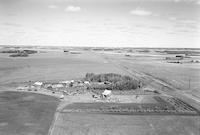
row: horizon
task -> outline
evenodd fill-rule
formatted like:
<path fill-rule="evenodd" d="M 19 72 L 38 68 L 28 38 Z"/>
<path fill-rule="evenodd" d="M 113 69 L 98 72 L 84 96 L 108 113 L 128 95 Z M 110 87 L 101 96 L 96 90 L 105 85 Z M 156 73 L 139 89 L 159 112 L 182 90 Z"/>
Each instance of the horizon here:
<path fill-rule="evenodd" d="M 44 45 L 46 46 L 42 45 L 0 45 L 0 47 L 23 47 L 21 48 L 26 47 L 42 47 L 46 48 L 51 47 L 55 47 L 60 48 L 58 47 L 62 48 L 60 47 L 67 48 L 109 48 L 113 49 L 118 48 L 116 49 L 120 48 L 124 49 L 128 48 L 135 49 L 193 49 L 191 50 L 195 49 L 199 50 L 200 48 L 200 47 L 192 47 L 194 48 L 188 47 L 133 47 L 123 46 L 119 47 L 118 45 L 118 47 L 112 46 L 111 47 L 107 46 L 64 46 L 60 45 L 62 46 L 55 45 L 49 46 L 51 45 Z"/>
<path fill-rule="evenodd" d="M 200 0 L 112 0 L 108 1 L 102 0 L 34 0 L 0 0 L 0 44 L 4 45 L 21 46 L 43 46 L 88 47 L 111 47 L 154 48 L 199 48 L 200 38 Z"/>

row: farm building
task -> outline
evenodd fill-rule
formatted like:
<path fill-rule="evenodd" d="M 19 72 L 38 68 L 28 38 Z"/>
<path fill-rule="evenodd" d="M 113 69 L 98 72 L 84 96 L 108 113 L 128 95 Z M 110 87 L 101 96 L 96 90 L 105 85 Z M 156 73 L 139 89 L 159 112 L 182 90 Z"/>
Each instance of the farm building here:
<path fill-rule="evenodd" d="M 111 96 L 112 94 L 111 90 L 103 90 L 105 91 L 101 94 L 103 98 L 106 98 Z"/>
<path fill-rule="evenodd" d="M 38 81 L 33 84 L 36 86 L 42 86 L 43 84 L 44 83 Z"/>
<path fill-rule="evenodd" d="M 64 95 L 62 95 L 61 94 L 60 99 L 64 99 Z"/>
<path fill-rule="evenodd" d="M 90 84 L 90 82 L 88 81 L 84 81 L 84 84 Z"/>
<path fill-rule="evenodd" d="M 38 81 L 34 83 L 31 89 L 35 89 L 36 90 L 40 89 L 43 85 L 43 82 L 40 82 Z M 33 88 L 33 87 L 34 87 L 35 88 Z"/>
<path fill-rule="evenodd" d="M 184 56 L 180 55 L 176 55 L 175 57 L 167 57 L 164 59 L 169 60 L 183 60 Z"/>
<path fill-rule="evenodd" d="M 58 83 L 66 84 L 66 85 L 70 84 L 71 81 L 61 81 Z"/>
<path fill-rule="evenodd" d="M 176 55 L 176 58 L 183 59 L 185 57 L 182 55 Z"/>
<path fill-rule="evenodd" d="M 110 84 L 108 85 L 112 84 L 112 83 L 108 81 L 104 81 L 104 84 Z"/>
<path fill-rule="evenodd" d="M 54 84 L 53 83 L 52 88 L 63 88 L 64 86 L 64 85 L 59 83 L 58 84 Z"/>

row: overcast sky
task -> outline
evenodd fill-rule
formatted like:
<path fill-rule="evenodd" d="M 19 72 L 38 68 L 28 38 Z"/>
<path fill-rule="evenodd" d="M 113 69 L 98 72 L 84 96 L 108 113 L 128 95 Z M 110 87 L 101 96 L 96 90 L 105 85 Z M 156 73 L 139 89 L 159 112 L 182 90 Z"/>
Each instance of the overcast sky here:
<path fill-rule="evenodd" d="M 0 0 L 0 45 L 49 45 L 72 46 L 96 46 L 119 47 L 195 47 L 199 47 L 200 41 L 200 0 Z"/>

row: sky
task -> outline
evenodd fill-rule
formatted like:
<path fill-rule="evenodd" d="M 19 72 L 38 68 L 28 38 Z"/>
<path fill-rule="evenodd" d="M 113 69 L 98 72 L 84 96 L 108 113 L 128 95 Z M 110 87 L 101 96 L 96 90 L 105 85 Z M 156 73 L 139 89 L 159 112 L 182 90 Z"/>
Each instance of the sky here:
<path fill-rule="evenodd" d="M 0 45 L 24 45 L 57 46 L 84 46 L 107 47 L 151 47 L 200 48 L 200 0 L 0 0 Z"/>

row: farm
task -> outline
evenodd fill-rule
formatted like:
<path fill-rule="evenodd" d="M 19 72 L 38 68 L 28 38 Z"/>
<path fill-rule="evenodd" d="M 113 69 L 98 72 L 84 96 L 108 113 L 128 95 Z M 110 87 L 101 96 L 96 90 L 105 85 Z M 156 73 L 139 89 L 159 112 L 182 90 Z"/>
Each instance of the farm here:
<path fill-rule="evenodd" d="M 199 112 L 200 108 L 199 99 L 199 82 L 200 78 L 199 74 L 200 63 L 185 63 L 179 64 L 166 62 L 165 58 L 173 54 L 165 54 L 157 51 L 160 49 L 138 49 L 122 48 L 118 49 L 88 48 L 87 49 L 81 48 L 32 48 L 24 48 L 24 50 L 30 49 L 39 52 L 27 57 L 9 57 L 9 53 L 0 53 L 0 90 L 2 91 L 0 97 L 0 133 L 9 135 L 22 134 L 42 135 L 87 134 L 105 134 L 108 132 L 111 134 L 132 134 L 133 132 L 137 135 L 146 134 L 168 134 L 185 135 L 192 134 L 196 135 L 199 133 L 200 121 Z M 200 59 L 195 52 L 195 56 L 190 54 L 191 58 Z M 72 52 L 81 52 L 79 53 L 70 53 Z"/>
<path fill-rule="evenodd" d="M 200 0 L 0 0 L 0 135 L 200 135 L 200 12 Z"/>

